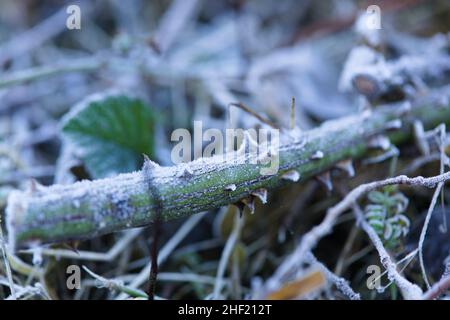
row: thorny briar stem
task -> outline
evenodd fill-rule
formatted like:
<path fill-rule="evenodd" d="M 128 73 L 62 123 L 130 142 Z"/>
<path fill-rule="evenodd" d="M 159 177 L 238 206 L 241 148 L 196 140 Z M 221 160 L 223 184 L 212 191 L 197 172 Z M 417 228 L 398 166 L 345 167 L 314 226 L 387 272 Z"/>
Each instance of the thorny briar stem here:
<path fill-rule="evenodd" d="M 296 170 L 302 181 L 330 169 L 341 160 L 361 158 L 373 148 L 373 138 L 387 134 L 393 143 L 401 143 L 412 136 L 412 122 L 418 119 L 429 128 L 443 122 L 450 124 L 449 87 L 444 87 L 416 100 L 406 108 L 404 103 L 382 106 L 373 111 L 326 122 L 319 127 L 303 133 L 300 139 L 293 139 L 282 143 L 279 149 L 279 172 L 274 175 L 261 175 L 260 170 L 264 165 L 226 161 L 227 157 L 202 158 L 188 163 L 170 167 L 161 167 L 147 162 L 151 169 L 100 180 L 78 182 L 71 185 L 56 185 L 48 187 L 36 187 L 26 191 L 15 191 L 10 194 L 6 211 L 9 244 L 12 248 L 78 239 L 85 239 L 125 229 L 149 224 L 159 215 L 163 221 L 187 216 L 237 202 L 262 188 L 273 189 L 289 183 L 285 173 Z M 404 181 L 429 186 L 436 186 L 438 178 L 418 178 L 410 179 L 405 176 L 397 179 Z M 149 186 L 158 191 L 158 198 L 149 190 Z M 226 189 L 230 185 L 234 185 L 233 191 Z M 320 150 L 321 157 L 314 156 Z M 249 155 L 240 155 L 247 160 Z"/>

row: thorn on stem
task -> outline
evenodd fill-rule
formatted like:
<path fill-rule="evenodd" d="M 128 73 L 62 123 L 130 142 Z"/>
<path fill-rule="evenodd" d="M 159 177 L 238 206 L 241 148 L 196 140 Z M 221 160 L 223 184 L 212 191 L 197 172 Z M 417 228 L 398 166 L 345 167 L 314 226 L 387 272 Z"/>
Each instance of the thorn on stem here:
<path fill-rule="evenodd" d="M 315 152 L 311 157 L 312 160 L 316 160 L 321 159 L 324 157 L 324 153 L 321 151 L 319 150 Z"/>
<path fill-rule="evenodd" d="M 290 170 L 281 175 L 282 180 L 283 179 L 288 180 L 295 182 L 299 181 L 300 177 L 300 175 L 298 171 L 296 170 Z"/>
<path fill-rule="evenodd" d="M 235 206 L 236 206 L 239 212 L 239 216 L 242 217 L 243 212 L 245 205 L 243 202 L 239 201 L 237 202 L 232 204 Z"/>
<path fill-rule="evenodd" d="M 230 103 L 229 106 L 234 106 L 239 108 L 250 114 L 260 121 L 261 122 L 266 124 L 271 127 L 275 129 L 279 129 L 274 123 L 267 118 L 266 118 L 262 116 L 258 113 L 242 103 L 238 102 L 240 103 Z"/>
<path fill-rule="evenodd" d="M 336 164 L 336 168 L 337 168 L 344 171 L 348 174 L 349 177 L 354 177 L 355 175 L 355 171 L 353 165 L 353 163 L 351 159 L 348 159 L 341 161 Z"/>
<path fill-rule="evenodd" d="M 30 180 L 29 189 L 29 193 L 32 194 L 37 192 L 40 191 L 45 188 L 42 184 L 40 184 L 36 179 L 32 179 Z"/>
<path fill-rule="evenodd" d="M 251 195 L 252 195 L 260 199 L 263 204 L 266 204 L 267 202 L 267 197 L 268 193 L 267 189 L 263 188 L 261 188 L 252 192 Z"/>
<path fill-rule="evenodd" d="M 247 197 L 242 199 L 241 201 L 247 206 L 250 211 L 251 214 L 254 214 L 255 210 L 255 208 L 254 197 L 250 195 L 250 196 Z"/>
<path fill-rule="evenodd" d="M 368 146 L 371 148 L 377 149 L 381 149 L 385 151 L 389 149 L 391 145 L 390 139 L 385 136 L 381 135 L 378 135 L 374 137 L 369 141 Z"/>
<path fill-rule="evenodd" d="M 333 189 L 333 185 L 332 183 L 330 171 L 328 171 L 316 176 L 316 179 L 326 187 L 328 191 L 332 191 Z"/>
<path fill-rule="evenodd" d="M 144 160 L 144 169 L 149 169 L 151 170 L 155 168 L 159 167 L 161 166 L 157 163 L 151 160 L 148 156 L 149 155 L 143 154 Z"/>
<path fill-rule="evenodd" d="M 224 190 L 230 192 L 234 191 L 236 190 L 236 186 L 235 184 L 232 184 L 225 186 Z"/>

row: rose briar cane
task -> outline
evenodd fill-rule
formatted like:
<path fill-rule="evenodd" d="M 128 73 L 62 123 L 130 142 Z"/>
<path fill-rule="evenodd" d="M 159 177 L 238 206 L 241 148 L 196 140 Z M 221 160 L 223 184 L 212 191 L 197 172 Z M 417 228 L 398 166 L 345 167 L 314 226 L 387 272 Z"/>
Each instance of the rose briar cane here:
<path fill-rule="evenodd" d="M 279 171 L 273 175 L 260 175 L 261 165 L 228 163 L 215 157 L 201 159 L 171 167 L 162 167 L 146 160 L 147 169 L 106 179 L 78 182 L 71 185 L 57 185 L 48 187 L 36 186 L 26 191 L 14 191 L 10 194 L 6 211 L 9 245 L 13 248 L 80 239 L 88 239 L 104 234 L 151 223 L 158 217 L 163 221 L 187 216 L 234 203 L 242 203 L 251 207 L 258 191 L 277 188 L 287 183 L 314 177 L 335 167 L 344 160 L 359 159 L 375 148 L 385 147 L 385 142 L 400 143 L 412 137 L 412 123 L 419 119 L 428 129 L 442 123 L 450 123 L 449 86 L 433 90 L 411 104 L 403 103 L 383 106 L 369 112 L 326 122 L 319 127 L 302 133 L 302 141 L 288 141 L 279 147 Z M 150 185 L 158 191 L 157 196 L 148 190 Z"/>

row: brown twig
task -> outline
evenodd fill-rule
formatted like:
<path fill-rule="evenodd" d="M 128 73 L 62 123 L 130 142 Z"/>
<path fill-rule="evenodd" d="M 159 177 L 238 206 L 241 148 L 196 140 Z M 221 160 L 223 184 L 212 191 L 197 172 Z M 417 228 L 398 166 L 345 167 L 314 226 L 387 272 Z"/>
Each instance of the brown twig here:
<path fill-rule="evenodd" d="M 270 120 L 269 119 L 262 116 L 258 113 L 242 103 L 238 102 L 240 103 L 230 103 L 229 106 L 234 106 L 239 108 L 250 114 L 256 118 L 261 122 L 266 124 L 275 129 L 279 129 L 280 128 L 276 125 Z"/>
<path fill-rule="evenodd" d="M 155 290 L 158 272 L 158 245 L 160 233 L 160 219 L 156 219 L 153 225 L 153 240 L 151 246 L 151 251 L 150 255 L 151 259 L 151 265 L 149 277 L 148 296 L 148 300 L 154 300 Z"/>

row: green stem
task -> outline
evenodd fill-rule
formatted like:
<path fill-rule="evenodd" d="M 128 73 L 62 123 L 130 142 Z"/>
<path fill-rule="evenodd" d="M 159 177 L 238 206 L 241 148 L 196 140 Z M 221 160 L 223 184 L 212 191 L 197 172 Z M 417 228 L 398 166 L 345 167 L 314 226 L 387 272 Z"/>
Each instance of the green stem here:
<path fill-rule="evenodd" d="M 19 247 L 72 240 L 92 238 L 103 234 L 148 224 L 154 220 L 157 213 L 164 221 L 188 216 L 247 199 L 247 205 L 250 194 L 262 189 L 272 190 L 291 182 L 287 177 L 296 177 L 285 173 L 295 170 L 300 176 L 300 182 L 332 168 L 340 161 L 361 158 L 373 148 L 373 138 L 386 134 L 394 144 L 401 143 L 412 137 L 412 123 L 416 120 L 421 120 L 426 128 L 431 128 L 442 122 L 450 123 L 450 87 L 445 87 L 417 100 L 407 109 L 404 104 L 385 105 L 372 111 L 327 122 L 317 128 L 303 133 L 300 141 L 288 141 L 279 147 L 279 172 L 273 175 L 260 175 L 261 165 L 247 162 L 238 164 L 212 158 L 204 158 L 185 164 L 169 167 L 152 167 L 148 162 L 143 170 L 106 179 L 80 182 L 70 185 L 56 185 L 48 187 L 35 187 L 27 191 L 15 191 L 10 194 L 6 211 L 9 241 L 11 247 Z M 317 158 L 318 150 L 323 156 Z"/>

